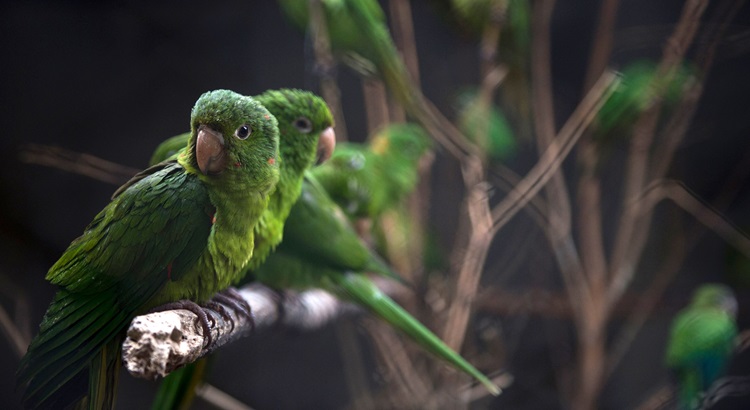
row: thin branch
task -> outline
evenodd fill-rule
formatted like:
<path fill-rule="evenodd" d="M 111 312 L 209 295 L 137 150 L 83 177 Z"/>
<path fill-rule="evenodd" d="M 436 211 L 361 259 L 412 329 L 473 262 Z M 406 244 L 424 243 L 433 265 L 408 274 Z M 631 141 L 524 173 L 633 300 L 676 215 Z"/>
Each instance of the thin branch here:
<path fill-rule="evenodd" d="M 21 161 L 38 165 L 46 166 L 86 176 L 101 181 L 118 185 L 127 181 L 140 170 L 108 161 L 89 154 L 76 152 L 58 147 L 31 143 L 23 145 L 20 150 L 19 157 Z"/>
<path fill-rule="evenodd" d="M 333 74 L 335 67 L 335 63 L 331 51 L 330 41 L 323 4 L 321 0 L 309 0 L 310 29 L 312 36 L 313 47 L 316 61 L 316 71 L 320 74 L 321 90 L 324 99 L 333 112 L 335 123 L 336 134 L 337 140 L 342 141 L 348 140 L 346 125 L 341 100 L 340 92 Z"/>
<path fill-rule="evenodd" d="M 493 231 L 497 232 L 524 206 L 530 201 L 547 182 L 558 169 L 588 125 L 592 122 L 598 110 L 611 93 L 618 80 L 617 76 L 611 72 L 605 72 L 580 103 L 558 134 L 542 154 L 536 164 L 506 197 L 492 209 Z"/>
<path fill-rule="evenodd" d="M 390 383 L 396 389 L 400 391 L 405 395 L 413 399 L 427 398 L 432 390 L 432 386 L 427 385 L 422 375 L 416 371 L 414 364 L 406 350 L 404 345 L 390 328 L 385 328 L 384 324 L 371 320 L 366 320 L 365 325 L 368 333 L 372 338 L 375 350 L 381 362 L 385 364 L 389 377 L 393 379 Z"/>
<path fill-rule="evenodd" d="M 466 191 L 464 205 L 467 211 L 471 228 L 456 280 L 456 292 L 450 307 L 444 331 L 445 343 L 455 350 L 460 350 L 468 326 L 471 308 L 471 301 L 476 294 L 482 272 L 494 235 L 492 231 L 492 219 L 486 181 L 486 152 L 475 151 L 467 154 L 461 161 L 462 174 Z M 489 139 L 490 107 L 497 88 L 507 73 L 507 69 L 494 65 L 494 53 L 498 46 L 505 5 L 498 5 L 492 14 L 483 36 L 481 45 L 482 67 L 482 82 L 479 94 L 479 114 L 487 119 L 480 123 L 479 138 Z M 493 59 L 484 59 L 491 49 Z"/>
<path fill-rule="evenodd" d="M 403 60 L 415 87 L 419 88 L 420 80 L 419 64 L 415 38 L 410 0 L 389 0 L 390 14 L 392 18 L 392 28 L 394 41 L 402 56 Z"/>
<path fill-rule="evenodd" d="M 253 409 L 230 395 L 209 384 L 205 383 L 196 388 L 196 396 L 199 397 L 216 408 L 223 410 L 253 410 Z"/>
<path fill-rule="evenodd" d="M 671 165 L 676 150 L 686 134 L 703 92 L 703 80 L 707 77 L 715 59 L 716 50 L 723 38 L 729 25 L 746 1 L 742 0 L 723 3 L 715 18 L 717 23 L 711 26 L 716 27 L 713 31 L 713 35 L 696 54 L 695 60 L 700 68 L 699 77 L 690 82 L 683 87 L 683 97 L 666 127 L 664 133 L 664 140 L 655 149 L 655 154 L 649 169 L 653 170 L 650 176 L 655 179 L 663 178 Z"/>
<path fill-rule="evenodd" d="M 367 372 L 365 367 L 363 354 L 356 336 L 355 328 L 350 322 L 345 322 L 335 327 L 335 331 L 338 343 L 340 357 L 343 363 L 342 369 L 347 389 L 352 400 L 352 407 L 357 408 L 370 409 L 375 407 L 372 395 L 367 382 Z"/>
<path fill-rule="evenodd" d="M 604 247 L 604 237 L 602 229 L 601 182 L 596 170 L 599 159 L 599 153 L 590 132 L 585 132 L 581 139 L 578 152 L 581 174 L 578 180 L 578 190 L 577 194 L 578 212 L 577 220 L 580 234 L 580 246 L 583 268 L 590 282 L 591 292 L 595 295 L 603 295 L 606 291 L 605 279 L 607 270 L 607 263 Z M 612 48 L 617 11 L 619 4 L 619 0 L 604 0 L 601 6 L 591 49 L 588 66 L 584 83 L 584 92 L 588 91 L 595 81 L 607 68 Z"/>
<path fill-rule="evenodd" d="M 635 124 L 628 157 L 624 187 L 623 200 L 626 205 L 618 225 L 612 252 L 611 271 L 611 280 L 607 297 L 609 304 L 607 308 L 612 306 L 630 283 L 637 267 L 637 262 L 646 242 L 650 225 L 651 214 L 642 212 L 640 201 L 635 200 L 642 192 L 647 182 L 647 168 L 649 164 L 649 155 L 656 130 L 659 113 L 663 101 L 664 88 L 670 81 L 662 81 L 673 75 L 676 67 L 682 60 L 696 33 L 702 15 L 706 8 L 708 0 L 691 0 L 686 2 L 676 27 L 665 46 L 662 59 L 656 71 L 653 84 L 659 85 L 655 91 L 655 100 L 649 108 L 645 110 Z"/>
<path fill-rule="evenodd" d="M 390 122 L 389 115 L 389 111 L 387 93 L 384 85 L 382 81 L 375 77 L 362 78 L 362 83 L 367 129 L 367 134 L 368 138 L 372 137 L 376 131 L 384 127 Z"/>
<path fill-rule="evenodd" d="M 713 207 L 701 200 L 681 182 L 672 180 L 660 180 L 654 182 L 648 187 L 641 200 L 643 212 L 651 212 L 654 206 L 663 199 L 670 199 L 681 208 L 690 214 L 707 228 L 712 231 L 750 259 L 750 238 Z"/>
<path fill-rule="evenodd" d="M 612 49 L 617 12 L 619 5 L 619 0 L 604 0 L 601 6 L 593 39 L 586 76 L 584 84 L 584 91 L 588 90 L 599 76 L 604 72 L 608 65 Z"/>
<path fill-rule="evenodd" d="M 5 333 L 10 344 L 16 354 L 20 359 L 26 352 L 29 342 L 22 334 L 2 305 L 0 305 L 0 329 Z"/>
<path fill-rule="evenodd" d="M 650 316 L 655 306 L 659 301 L 664 291 L 678 273 L 688 251 L 684 236 L 678 233 L 672 236 L 676 239 L 670 242 L 670 249 L 663 258 L 662 266 L 653 274 L 654 278 L 643 293 L 635 308 L 623 328 L 616 336 L 605 365 L 605 378 L 609 378 L 620 363 L 643 325 Z"/>

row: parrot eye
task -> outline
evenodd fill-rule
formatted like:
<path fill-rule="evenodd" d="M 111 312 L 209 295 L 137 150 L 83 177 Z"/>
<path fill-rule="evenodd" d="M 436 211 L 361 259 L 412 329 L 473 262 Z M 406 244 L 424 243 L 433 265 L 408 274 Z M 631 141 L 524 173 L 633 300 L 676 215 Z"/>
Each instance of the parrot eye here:
<path fill-rule="evenodd" d="M 293 122 L 293 126 L 300 132 L 305 134 L 310 132 L 311 130 L 312 132 L 312 124 L 310 120 L 308 118 L 304 117 L 300 117 Z"/>
<path fill-rule="evenodd" d="M 242 125 L 236 130 L 235 135 L 238 139 L 243 140 L 247 139 L 251 134 L 252 132 L 252 128 L 248 125 Z"/>

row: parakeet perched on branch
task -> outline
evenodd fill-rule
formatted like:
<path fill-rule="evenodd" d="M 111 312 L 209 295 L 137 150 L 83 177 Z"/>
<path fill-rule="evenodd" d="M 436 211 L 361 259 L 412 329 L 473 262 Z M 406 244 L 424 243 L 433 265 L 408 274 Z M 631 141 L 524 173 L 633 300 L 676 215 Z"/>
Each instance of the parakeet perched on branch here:
<path fill-rule="evenodd" d="M 391 124 L 378 132 L 367 144 L 351 143 L 341 143 L 328 162 L 310 171 L 333 200 L 351 217 L 376 219 L 386 210 L 393 207 L 404 199 L 406 195 L 413 191 L 418 181 L 418 164 L 420 159 L 427 151 L 430 146 L 430 140 L 422 128 L 415 124 Z"/>
<path fill-rule="evenodd" d="M 18 383 L 23 389 L 23 402 L 27 408 L 66 408 L 72 406 L 105 409 L 113 406 L 123 333 L 133 317 L 159 305 L 184 299 L 200 303 L 239 280 L 252 256 L 255 227 L 279 178 L 277 120 L 255 99 L 226 90 L 217 90 L 202 94 L 192 110 L 189 142 L 185 152 L 175 160 L 161 163 L 142 172 L 115 192 L 112 199 L 50 269 L 46 278 L 60 288 L 42 321 L 39 333 L 31 343 L 18 371 Z"/>
<path fill-rule="evenodd" d="M 484 383 L 492 393 L 500 391 L 488 379 L 456 353 L 443 344 L 436 336 L 376 288 L 363 273 L 368 272 L 377 273 L 390 278 L 398 279 L 397 275 L 361 241 L 350 225 L 344 213 L 328 196 L 309 172 L 302 186 L 302 194 L 291 210 L 284 227 L 283 241 L 275 251 L 271 253 L 263 264 L 251 272 L 252 277 L 260 282 L 277 289 L 295 289 L 318 288 L 326 289 L 343 298 L 361 305 L 405 333 L 432 353 Z M 173 396 L 184 388 L 194 388 L 197 378 L 203 377 L 202 373 L 186 368 L 177 371 L 179 376 L 172 385 Z M 184 408 L 184 402 L 166 408 Z"/>
<path fill-rule="evenodd" d="M 693 409 L 698 405 L 700 393 L 705 391 L 712 382 L 723 375 L 728 360 L 732 352 L 737 331 L 735 320 L 737 309 L 737 301 L 731 289 L 726 286 L 718 284 L 706 284 L 697 289 L 689 306 L 682 310 L 673 321 L 666 353 L 666 364 L 674 373 L 678 380 L 680 409 Z"/>
<path fill-rule="evenodd" d="M 309 92 L 289 89 L 267 91 L 254 98 L 265 106 L 278 120 L 280 137 L 279 146 L 280 155 L 279 160 L 280 177 L 269 203 L 256 227 L 254 255 L 245 270 L 256 269 L 274 248 L 281 242 L 284 223 L 293 205 L 301 193 L 304 172 L 317 161 L 325 161 L 330 157 L 335 145 L 332 114 L 324 101 L 319 97 Z M 163 382 L 153 406 L 153 409 L 186 408 L 192 400 L 194 389 L 204 376 L 206 359 L 202 359 L 200 363 L 191 364 L 169 375 Z M 156 150 L 152 158 L 152 163 L 161 161 L 175 154 L 184 146 L 189 134 L 182 134 L 165 141 Z"/>

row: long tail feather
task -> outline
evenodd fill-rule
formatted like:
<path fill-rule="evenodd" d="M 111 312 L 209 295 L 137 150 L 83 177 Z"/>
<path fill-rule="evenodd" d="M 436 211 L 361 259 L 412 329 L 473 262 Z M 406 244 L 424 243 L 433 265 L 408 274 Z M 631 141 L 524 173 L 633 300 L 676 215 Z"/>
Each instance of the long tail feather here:
<path fill-rule="evenodd" d="M 431 353 L 444 360 L 479 381 L 494 395 L 499 395 L 501 390 L 484 375 L 457 353 L 451 349 L 434 334 L 386 295 L 381 292 L 371 281 L 361 274 L 347 274 L 341 276 L 337 283 L 343 293 L 349 298 L 367 308 L 379 317 L 400 330 Z"/>

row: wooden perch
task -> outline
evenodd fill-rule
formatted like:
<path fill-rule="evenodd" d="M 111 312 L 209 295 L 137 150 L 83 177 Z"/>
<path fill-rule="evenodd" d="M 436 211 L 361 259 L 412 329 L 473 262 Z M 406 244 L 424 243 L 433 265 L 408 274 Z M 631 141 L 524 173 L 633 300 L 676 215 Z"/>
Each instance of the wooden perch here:
<path fill-rule="evenodd" d="M 352 310 L 325 291 L 319 290 L 311 290 L 300 293 L 288 293 L 282 296 L 270 289 L 258 284 L 251 284 L 239 290 L 240 295 L 251 307 L 256 327 L 245 317 L 236 313 L 231 307 L 217 301 L 216 302 L 224 307 L 234 322 L 234 326 L 219 313 L 210 309 L 206 309 L 211 327 L 211 342 L 207 347 L 201 325 L 194 313 L 183 309 L 176 309 L 142 315 L 134 318 L 127 332 L 127 336 L 122 348 L 122 354 L 125 367 L 132 376 L 147 379 L 153 379 L 165 376 L 176 369 L 193 362 L 220 347 L 256 331 L 267 329 L 281 321 L 284 326 L 307 330 L 319 328 L 345 312 Z"/>

